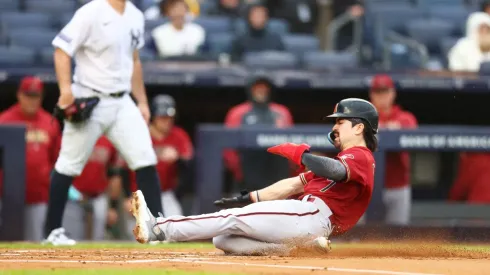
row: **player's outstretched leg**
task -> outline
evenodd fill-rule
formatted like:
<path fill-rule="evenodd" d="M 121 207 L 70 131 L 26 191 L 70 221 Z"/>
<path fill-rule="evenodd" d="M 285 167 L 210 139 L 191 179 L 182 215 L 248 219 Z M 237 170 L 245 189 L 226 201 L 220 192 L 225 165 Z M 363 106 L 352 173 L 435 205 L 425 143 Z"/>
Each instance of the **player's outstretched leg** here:
<path fill-rule="evenodd" d="M 136 224 L 133 230 L 134 235 L 137 241 L 141 243 L 147 243 L 157 241 L 165 241 L 166 238 L 164 234 L 157 225 L 157 220 L 152 214 L 147 206 L 146 202 L 142 193 L 139 189 L 138 191 L 133 193 L 132 202 L 132 207 L 131 212 L 136 220 Z"/>

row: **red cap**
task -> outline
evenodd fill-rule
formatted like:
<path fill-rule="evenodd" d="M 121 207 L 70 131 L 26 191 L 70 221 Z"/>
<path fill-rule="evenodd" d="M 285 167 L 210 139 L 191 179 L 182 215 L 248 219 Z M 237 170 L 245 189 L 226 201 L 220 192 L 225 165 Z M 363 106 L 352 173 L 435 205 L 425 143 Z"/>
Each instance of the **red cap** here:
<path fill-rule="evenodd" d="M 384 89 L 389 89 L 394 88 L 394 84 L 392 78 L 388 75 L 384 74 L 380 74 L 375 76 L 374 76 L 371 83 L 371 90 Z"/>
<path fill-rule="evenodd" d="M 24 93 L 33 94 L 41 94 L 43 91 L 43 83 L 41 79 L 37 77 L 31 76 L 27 76 L 22 79 L 19 87 L 19 91 Z"/>

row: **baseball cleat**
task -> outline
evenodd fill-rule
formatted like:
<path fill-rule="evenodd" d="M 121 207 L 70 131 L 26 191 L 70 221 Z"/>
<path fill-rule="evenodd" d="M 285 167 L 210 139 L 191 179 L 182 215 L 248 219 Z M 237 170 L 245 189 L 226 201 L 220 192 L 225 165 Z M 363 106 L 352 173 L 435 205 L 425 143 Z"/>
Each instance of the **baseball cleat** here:
<path fill-rule="evenodd" d="M 51 231 L 51 232 L 47 238 L 42 242 L 43 245 L 50 244 L 54 245 L 55 246 L 71 246 L 76 245 L 76 241 L 66 236 L 64 228 L 58 228 Z"/>
<path fill-rule="evenodd" d="M 165 236 L 157 224 L 156 218 L 153 216 L 148 208 L 142 192 L 139 190 L 132 194 L 132 203 L 131 214 L 136 218 L 136 223 L 134 228 L 133 233 L 136 239 L 140 243 L 152 243 L 158 241 L 165 241 Z"/>
<path fill-rule="evenodd" d="M 329 240 L 325 237 L 318 237 L 313 240 L 313 244 L 315 249 L 320 252 L 327 253 L 331 251 L 331 241 Z"/>

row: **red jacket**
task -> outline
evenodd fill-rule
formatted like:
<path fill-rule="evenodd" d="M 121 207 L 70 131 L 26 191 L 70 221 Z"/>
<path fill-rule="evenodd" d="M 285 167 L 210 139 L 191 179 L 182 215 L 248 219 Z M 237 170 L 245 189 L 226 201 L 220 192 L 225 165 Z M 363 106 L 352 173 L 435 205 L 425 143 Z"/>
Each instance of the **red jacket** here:
<path fill-rule="evenodd" d="M 392 152 L 386 154 L 386 163 L 385 186 L 387 188 L 397 188 L 406 186 L 410 184 L 410 161 L 408 152 Z M 379 112 L 379 129 L 389 129 L 416 128 L 418 125 L 417 121 L 413 114 L 407 111 L 402 110 L 399 106 L 395 105 L 389 114 Z"/>
<path fill-rule="evenodd" d="M 466 201 L 469 203 L 486 204 L 490 203 L 490 153 L 470 152 L 466 153 L 460 153 L 460 159 L 458 173 L 449 195 L 449 200 L 456 201 Z"/>
<path fill-rule="evenodd" d="M 26 117 L 21 110 L 19 104 L 16 104 L 0 114 L 0 124 L 25 124 L 27 128 L 26 139 L 26 203 L 28 204 L 48 202 L 49 194 L 50 174 L 58 157 L 61 141 L 61 134 L 58 122 L 48 113 L 42 109 L 32 118 Z M 0 174 L 0 191 L 1 193 L 3 176 Z"/>

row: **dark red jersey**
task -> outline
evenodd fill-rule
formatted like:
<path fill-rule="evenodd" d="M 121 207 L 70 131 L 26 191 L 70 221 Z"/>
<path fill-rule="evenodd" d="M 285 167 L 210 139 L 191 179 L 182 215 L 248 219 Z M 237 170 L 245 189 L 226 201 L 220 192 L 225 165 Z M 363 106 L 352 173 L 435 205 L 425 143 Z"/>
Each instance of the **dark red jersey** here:
<path fill-rule="evenodd" d="M 460 154 L 460 159 L 457 176 L 449 194 L 449 199 L 455 201 L 466 201 L 467 203 L 484 204 L 490 203 L 490 153 L 474 152 L 466 152 Z"/>
<path fill-rule="evenodd" d="M 301 199 L 307 195 L 313 195 L 323 200 L 333 213 L 330 220 L 335 227 L 334 234 L 342 234 L 354 226 L 365 212 L 371 199 L 374 186 L 374 175 L 375 163 L 373 155 L 371 151 L 365 147 L 352 147 L 339 153 L 335 158 L 341 161 L 347 171 L 347 179 L 342 182 L 336 182 L 316 175 L 310 171 L 300 174 L 300 178 L 304 185 L 304 194 L 298 198 Z"/>

